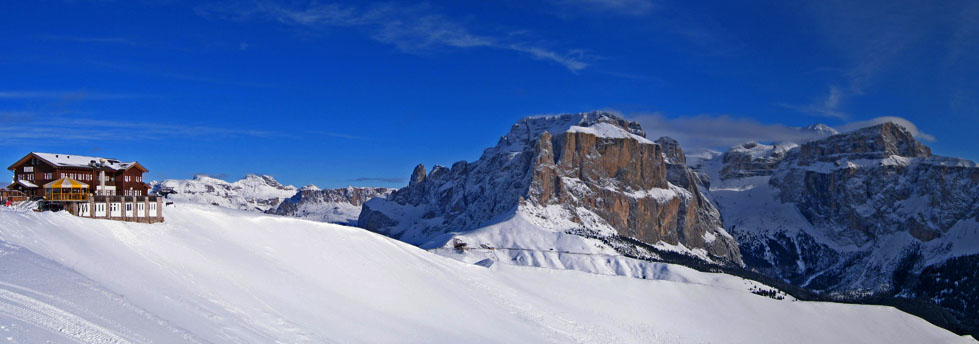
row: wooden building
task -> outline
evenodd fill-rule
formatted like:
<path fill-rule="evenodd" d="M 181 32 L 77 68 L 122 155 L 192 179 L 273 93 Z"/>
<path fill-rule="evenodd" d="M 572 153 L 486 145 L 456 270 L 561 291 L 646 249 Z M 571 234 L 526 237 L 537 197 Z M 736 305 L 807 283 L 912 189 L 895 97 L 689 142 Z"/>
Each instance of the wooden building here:
<path fill-rule="evenodd" d="M 142 181 L 143 176 L 148 170 L 137 162 L 123 162 L 115 159 L 63 154 L 39 153 L 32 152 L 19 160 L 8 168 L 14 175 L 13 182 L 6 189 L 14 190 L 31 199 L 42 199 L 60 209 L 64 209 L 77 216 L 125 221 L 153 223 L 163 221 L 161 197 L 148 195 L 149 186 Z"/>
<path fill-rule="evenodd" d="M 28 198 L 24 193 L 16 190 L 12 190 L 5 188 L 0 188 L 0 205 L 4 205 L 8 202 L 19 202 L 24 201 Z"/>
<path fill-rule="evenodd" d="M 87 185 L 91 194 L 105 196 L 146 196 L 149 188 L 142 180 L 142 175 L 149 171 L 137 162 L 122 162 L 118 160 L 96 157 L 63 154 L 37 153 L 32 152 L 19 160 L 8 168 L 14 174 L 12 183 L 6 188 L 23 192 L 29 197 L 39 198 L 45 196 L 45 185 L 52 182 L 67 178 Z"/>

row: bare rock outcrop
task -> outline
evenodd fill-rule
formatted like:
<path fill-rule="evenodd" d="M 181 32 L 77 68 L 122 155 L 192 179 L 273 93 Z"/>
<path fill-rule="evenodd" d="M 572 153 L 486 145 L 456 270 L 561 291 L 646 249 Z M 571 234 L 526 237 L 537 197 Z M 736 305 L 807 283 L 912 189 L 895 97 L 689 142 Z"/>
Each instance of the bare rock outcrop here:
<path fill-rule="evenodd" d="M 719 212 L 701 192 L 703 177 L 685 167 L 682 151 L 673 139 L 661 138 L 659 143 L 648 140 L 638 123 L 627 121 L 610 113 L 592 112 L 570 115 L 526 118 L 515 124 L 496 146 L 486 150 L 479 160 L 471 163 L 457 162 L 450 168 L 436 166 L 425 178 L 394 192 L 388 197 L 367 202 L 360 216 L 359 226 L 425 247 L 438 247 L 456 234 L 469 232 L 507 219 L 518 213 L 532 214 L 546 229 L 599 236 L 616 236 L 635 239 L 650 245 L 666 245 L 705 252 L 707 257 L 718 261 L 742 264 L 736 242 L 722 228 Z M 412 180 L 421 174 L 416 167 Z"/>
<path fill-rule="evenodd" d="M 394 189 L 374 187 L 349 187 L 334 189 L 320 189 L 313 187 L 304 187 L 291 197 L 282 201 L 277 207 L 268 212 L 275 214 L 303 218 L 324 222 L 348 225 L 356 225 L 363 204 L 374 197 L 384 197 L 391 193 Z"/>

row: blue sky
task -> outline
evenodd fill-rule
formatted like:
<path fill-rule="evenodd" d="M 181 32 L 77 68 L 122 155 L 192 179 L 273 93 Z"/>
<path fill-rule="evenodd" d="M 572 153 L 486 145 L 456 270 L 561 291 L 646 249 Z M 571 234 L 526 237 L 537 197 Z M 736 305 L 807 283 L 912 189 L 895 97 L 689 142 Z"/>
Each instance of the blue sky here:
<path fill-rule="evenodd" d="M 0 5 L 0 158 L 12 162 L 32 150 L 136 159 L 152 170 L 147 179 L 188 178 L 200 172 L 233 180 L 249 173 L 267 173 L 288 184 L 401 186 L 416 163 L 447 165 L 459 160 L 474 160 L 523 116 L 605 109 L 642 121 L 649 136 L 674 135 L 687 150 L 732 145 L 749 139 L 782 140 L 793 127 L 821 123 L 844 129 L 876 122 L 882 117 L 904 121 L 938 154 L 979 160 L 974 137 L 979 123 L 979 2 L 834 1 L 759 3 L 618 0 L 462 1 L 438 2 L 233 1 L 229 2 L 134 1 L 6 1 Z"/>

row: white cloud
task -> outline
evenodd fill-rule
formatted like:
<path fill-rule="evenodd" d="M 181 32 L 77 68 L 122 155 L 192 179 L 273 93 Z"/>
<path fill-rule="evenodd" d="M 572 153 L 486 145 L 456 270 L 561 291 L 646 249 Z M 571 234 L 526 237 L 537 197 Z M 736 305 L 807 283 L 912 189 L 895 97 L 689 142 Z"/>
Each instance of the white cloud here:
<path fill-rule="evenodd" d="M 752 119 L 731 117 L 726 115 L 703 115 L 688 117 L 667 117 L 661 113 L 628 116 L 630 120 L 639 121 L 649 138 L 654 139 L 663 136 L 668 136 L 677 140 L 685 150 L 692 151 L 707 149 L 725 149 L 732 146 L 751 141 L 766 142 L 804 142 L 817 137 L 813 132 L 805 131 L 798 127 L 787 126 L 782 124 L 765 124 Z"/>
<path fill-rule="evenodd" d="M 257 2 L 251 6 L 231 5 L 210 5 L 198 7 L 197 12 L 200 16 L 236 20 L 246 20 L 259 18 L 270 19 L 285 24 L 312 30 L 318 30 L 334 27 L 356 28 L 365 31 L 373 40 L 394 46 L 403 52 L 418 53 L 444 47 L 455 48 L 489 48 L 513 51 L 526 54 L 536 59 L 554 62 L 575 73 L 589 66 L 587 57 L 577 49 L 562 53 L 528 41 L 514 41 L 512 37 L 474 33 L 466 26 L 434 11 L 428 6 L 406 6 L 390 4 L 377 4 L 365 7 L 360 7 L 329 3 L 324 4 L 312 2 L 303 6 L 289 7 L 269 2 Z"/>

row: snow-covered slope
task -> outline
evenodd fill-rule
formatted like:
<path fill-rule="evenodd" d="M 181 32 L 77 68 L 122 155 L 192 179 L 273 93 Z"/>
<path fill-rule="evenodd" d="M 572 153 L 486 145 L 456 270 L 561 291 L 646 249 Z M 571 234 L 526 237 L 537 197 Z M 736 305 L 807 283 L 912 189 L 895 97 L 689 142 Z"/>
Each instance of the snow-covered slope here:
<path fill-rule="evenodd" d="M 161 188 L 169 188 L 176 192 L 168 197 L 178 201 L 210 204 L 234 209 L 260 211 L 264 212 L 275 208 L 282 200 L 294 196 L 298 191 L 293 185 L 286 186 L 279 183 L 271 176 L 250 174 L 238 181 L 231 182 L 203 175 L 197 175 L 193 179 L 185 180 L 170 179 L 159 182 L 155 181 L 150 183 L 152 192 L 156 192 Z"/>
<path fill-rule="evenodd" d="M 112 292 L 100 286 L 98 282 L 87 278 L 61 264 L 39 256 L 26 249 L 0 241 L 0 337 L 7 343 L 65 343 L 69 342 L 88 343 L 200 343 L 201 339 L 185 331 L 133 304 L 123 295 Z"/>
<path fill-rule="evenodd" d="M 79 218 L 66 214 L 0 210 L 0 238 L 20 254 L 41 256 L 48 267 L 37 270 L 32 263 L 0 256 L 0 268 L 27 271 L 46 281 L 71 280 L 64 286 L 41 283 L 50 289 L 37 289 L 32 277 L 0 271 L 0 331 L 9 342 L 32 343 L 50 339 L 59 343 L 96 332 L 99 343 L 198 342 L 228 343 L 421 342 L 689 343 L 693 342 L 744 343 L 767 342 L 818 343 L 849 342 L 872 343 L 975 343 L 889 307 L 776 300 L 747 292 L 760 285 L 731 276 L 705 273 L 660 263 L 648 280 L 495 264 L 489 268 L 445 258 L 386 237 L 349 227 L 193 204 L 180 204 L 167 209 L 167 223 L 150 225 Z M 56 330 L 48 331 L 51 317 L 66 321 Z"/>

